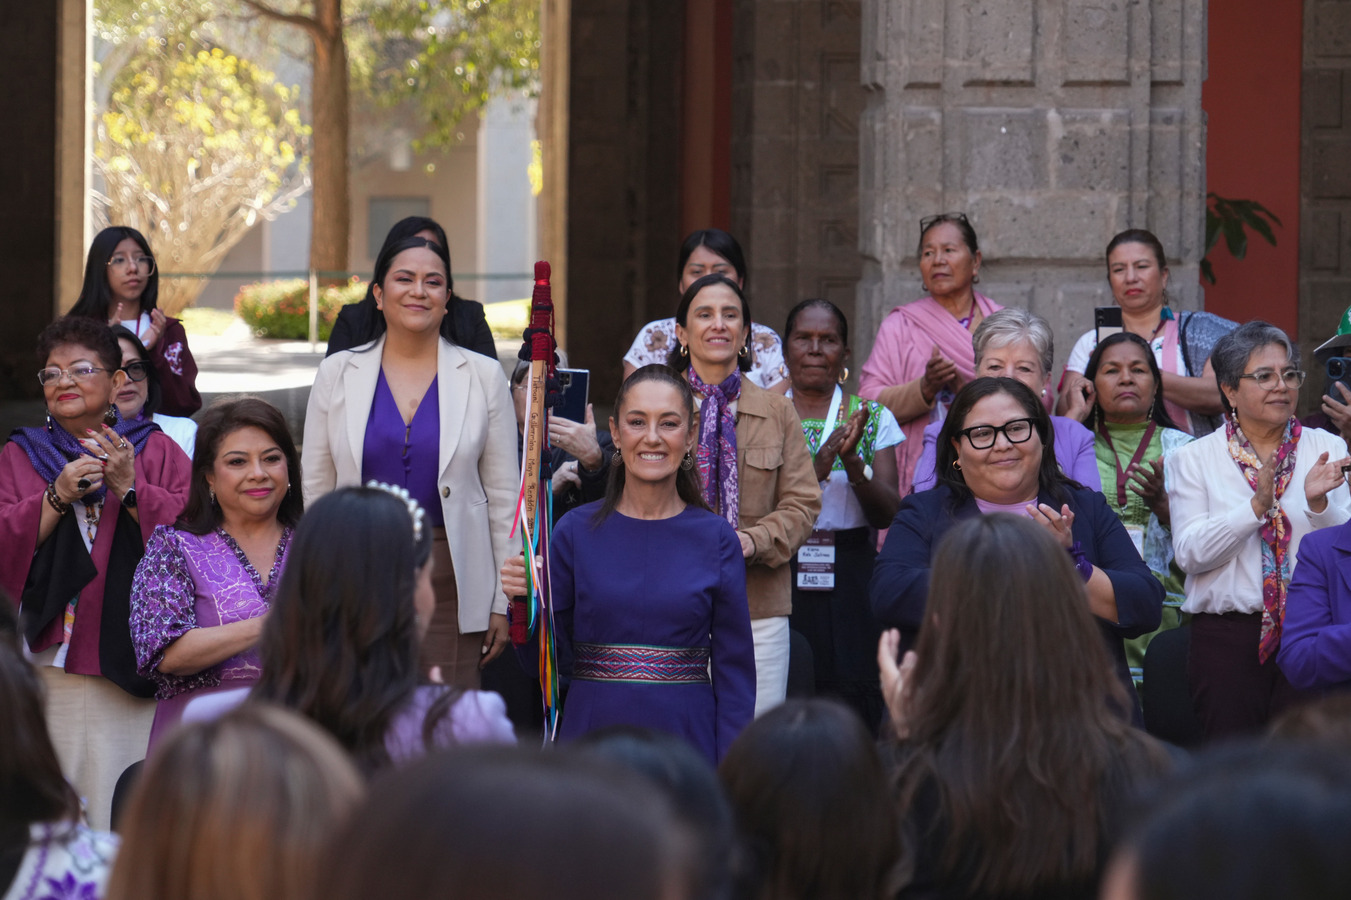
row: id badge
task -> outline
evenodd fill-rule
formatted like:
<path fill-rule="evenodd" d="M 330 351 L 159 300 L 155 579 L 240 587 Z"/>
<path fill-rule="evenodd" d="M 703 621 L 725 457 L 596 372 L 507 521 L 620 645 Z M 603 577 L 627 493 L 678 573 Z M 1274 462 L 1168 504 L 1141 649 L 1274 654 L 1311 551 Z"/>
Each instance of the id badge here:
<path fill-rule="evenodd" d="M 832 591 L 835 586 L 835 536 L 833 531 L 816 530 L 799 549 L 797 555 L 797 587 L 804 591 Z"/>
<path fill-rule="evenodd" d="M 1145 527 L 1136 525 L 1126 525 L 1125 528 L 1139 554 L 1144 558 Z"/>

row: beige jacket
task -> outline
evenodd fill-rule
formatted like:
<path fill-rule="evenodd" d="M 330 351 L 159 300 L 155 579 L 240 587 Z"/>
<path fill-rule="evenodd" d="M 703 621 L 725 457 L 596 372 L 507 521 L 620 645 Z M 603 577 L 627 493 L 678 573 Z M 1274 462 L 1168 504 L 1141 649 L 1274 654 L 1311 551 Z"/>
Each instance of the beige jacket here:
<path fill-rule="evenodd" d="M 506 614 L 507 602 L 501 588 L 499 571 L 511 551 L 510 531 L 519 485 L 516 421 L 507 380 L 499 362 L 441 340 L 438 358 L 438 398 L 440 426 L 439 474 L 437 482 L 459 598 L 459 625 L 461 634 L 486 631 L 491 611 Z M 321 363 L 308 400 L 302 455 L 304 494 L 307 505 L 335 488 L 360 484 L 366 425 L 380 374 L 384 339 L 384 335 L 372 343 L 332 355 Z"/>
<path fill-rule="evenodd" d="M 800 420 L 790 400 L 743 379 L 737 410 L 737 434 L 739 496 L 739 528 L 752 538 L 756 551 L 747 561 L 747 590 L 752 620 L 791 614 L 790 559 L 810 535 L 821 509 L 821 494 Z"/>

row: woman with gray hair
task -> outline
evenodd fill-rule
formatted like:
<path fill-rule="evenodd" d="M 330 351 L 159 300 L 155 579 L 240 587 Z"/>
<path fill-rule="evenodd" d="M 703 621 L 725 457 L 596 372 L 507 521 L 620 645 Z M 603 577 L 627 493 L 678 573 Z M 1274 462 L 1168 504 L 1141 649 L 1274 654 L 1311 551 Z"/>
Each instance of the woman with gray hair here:
<path fill-rule="evenodd" d="M 1351 497 L 1344 489 L 1343 466 L 1351 465 L 1344 440 L 1319 429 L 1302 427 L 1294 414 L 1305 373 L 1299 369 L 1299 350 L 1283 331 L 1267 323 L 1254 320 L 1219 340 L 1210 358 L 1226 411 L 1225 426 L 1164 458 L 1176 562 L 1186 574 L 1184 612 L 1193 614 L 1188 676 L 1192 698 L 1208 738 L 1256 732 L 1279 712 L 1304 699 L 1278 669 L 1276 654 L 1280 646 L 1288 584 L 1301 539 L 1310 532 L 1351 520 Z"/>
<path fill-rule="evenodd" d="M 1047 400 L 1054 355 L 1052 330 L 1044 318 L 1022 309 L 1006 308 L 988 315 L 975 330 L 973 337 L 976 376 L 1004 376 L 1013 378 L 1028 386 L 1050 408 Z M 1061 416 L 1051 416 L 1055 436 L 1054 445 L 1056 459 L 1066 476 L 1086 487 L 1101 490 L 1101 478 L 1096 462 L 1093 433 L 1077 420 Z M 936 484 L 935 464 L 937 439 L 944 421 L 940 419 L 927 425 L 923 434 L 923 446 L 913 481 L 913 492 L 928 490 Z"/>

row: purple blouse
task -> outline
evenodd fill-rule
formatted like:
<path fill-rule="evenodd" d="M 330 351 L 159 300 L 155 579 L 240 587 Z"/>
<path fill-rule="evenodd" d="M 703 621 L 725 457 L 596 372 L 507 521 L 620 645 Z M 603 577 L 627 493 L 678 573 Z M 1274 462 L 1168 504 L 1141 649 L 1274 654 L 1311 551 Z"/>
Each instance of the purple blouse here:
<path fill-rule="evenodd" d="M 441 749 L 464 744 L 516 744 L 513 725 L 507 717 L 505 702 L 498 693 L 470 690 L 463 693 L 435 726 L 432 735 L 433 748 Z M 407 705 L 392 718 L 385 736 L 385 746 L 394 765 L 402 765 L 422 757 L 427 751 L 422 731 L 425 718 L 433 703 L 448 688 L 438 685 L 425 685 L 417 688 Z"/>
<path fill-rule="evenodd" d="M 231 681 L 254 682 L 262 671 L 256 649 L 250 649 L 192 676 L 174 676 L 157 670 L 167 646 L 193 628 L 216 626 L 255 618 L 267 611 L 276 592 L 289 549 L 291 529 L 284 529 L 266 586 L 238 544 L 222 528 L 201 536 L 167 526 L 158 526 L 145 546 L 145 553 L 136 570 L 132 586 L 130 628 L 139 673 L 157 683 L 156 697 L 163 700 L 186 692 Z"/>
<path fill-rule="evenodd" d="M 362 460 L 362 483 L 374 480 L 402 487 L 425 509 L 433 527 L 444 527 L 444 515 L 437 489 L 439 470 L 440 430 L 438 392 L 438 379 L 434 378 L 414 413 L 412 422 L 406 426 L 382 370 L 379 376 L 365 432 Z"/>

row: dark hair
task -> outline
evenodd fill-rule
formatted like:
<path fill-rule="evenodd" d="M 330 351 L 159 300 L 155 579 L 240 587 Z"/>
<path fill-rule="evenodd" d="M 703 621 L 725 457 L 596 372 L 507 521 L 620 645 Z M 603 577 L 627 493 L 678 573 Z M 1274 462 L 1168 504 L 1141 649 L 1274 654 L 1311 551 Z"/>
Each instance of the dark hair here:
<path fill-rule="evenodd" d="M 1042 442 L 1042 457 L 1038 473 L 1039 493 L 1045 492 L 1061 503 L 1068 501 L 1067 487 L 1081 487 L 1062 473 L 1054 453 L 1054 429 L 1047 410 L 1030 388 L 1013 378 L 985 376 L 971 380 L 959 390 L 950 407 L 937 440 L 936 451 L 936 481 L 951 490 L 955 507 L 973 496 L 960 469 L 953 464 L 959 460 L 955 444 L 971 410 L 980 400 L 999 394 L 1007 394 L 1019 402 L 1028 418 L 1033 419 L 1035 429 Z"/>
<path fill-rule="evenodd" d="M 946 213 L 926 218 L 921 221 L 921 231 L 917 245 L 917 255 L 922 256 L 924 239 L 928 233 L 936 227 L 943 224 L 950 224 L 958 229 L 965 244 L 973 256 L 979 252 L 979 248 L 977 234 L 966 216 L 960 213 Z"/>
<path fill-rule="evenodd" d="M 1087 604 L 1086 590 L 1070 556 L 1045 530 L 1024 517 L 992 513 L 959 521 L 935 549 L 925 617 L 915 650 L 917 662 L 905 686 L 907 735 L 900 749 L 896 794 L 900 810 L 911 814 L 920 798 L 936 796 L 943 835 L 911 835 L 926 842 L 940 882 L 962 881 L 953 895 L 1041 894 L 1061 884 L 1093 879 L 1113 820 L 1135 778 L 1164 766 L 1167 758 L 1155 741 L 1133 728 L 1123 712 L 1129 703 Z"/>
<path fill-rule="evenodd" d="M 5 736 L 0 742 L 0 813 L 0 855 L 12 850 L 20 853 L 29 840 L 29 826 L 36 823 L 63 820 L 75 821 L 81 812 L 79 798 L 64 776 L 47 728 L 44 710 L 44 688 L 39 674 L 24 656 L 12 599 L 0 588 L 0 732 Z"/>
<path fill-rule="evenodd" d="M 1223 897 L 1227 900 L 1317 900 L 1351 895 L 1351 794 L 1351 770 L 1346 753 L 1310 746 L 1279 742 L 1230 744 L 1202 752 L 1139 801 L 1140 819 L 1118 851 L 1117 865 L 1128 858 L 1135 871 L 1135 896 L 1141 900 L 1185 900 L 1197 897 Z"/>
<path fill-rule="evenodd" d="M 445 895 L 450 885 L 457 900 L 646 900 L 689 895 L 667 887 L 682 876 L 689 839 L 659 792 L 634 774 L 568 753 L 543 754 L 526 748 L 474 747 L 435 754 L 391 773 L 349 820 L 330 847 L 313 898 L 364 900 L 371 897 L 406 900 Z"/>
<path fill-rule="evenodd" d="M 707 761 L 687 742 L 668 733 L 631 725 L 617 725 L 589 732 L 570 746 L 582 756 L 616 765 L 641 776 L 663 793 L 673 810 L 694 836 L 697 852 L 692 862 L 692 896 L 704 900 L 725 900 L 732 895 L 732 850 L 737 844 L 733 814 L 716 774 Z"/>
<path fill-rule="evenodd" d="M 379 260 L 393 246 L 416 236 L 422 231 L 431 231 L 436 237 L 435 243 L 439 245 L 445 253 L 440 253 L 446 266 L 447 286 L 447 313 L 440 332 L 453 343 L 462 344 L 461 336 L 455 331 L 454 318 L 449 312 L 460 298 L 453 291 L 453 276 L 448 242 L 444 229 L 432 219 L 420 216 L 411 216 L 403 219 L 393 225 L 387 234 L 377 257 L 377 271 L 379 267 Z M 382 312 L 378 310 L 373 289 L 375 284 L 382 282 L 382 277 L 372 279 L 359 306 L 367 310 L 371 328 L 368 333 L 355 335 L 356 339 L 355 346 L 367 343 L 385 333 L 387 326 Z"/>
<path fill-rule="evenodd" d="M 1142 229 L 1128 229 L 1117 234 L 1109 241 L 1105 253 L 1105 260 L 1110 268 L 1110 257 L 1113 251 L 1123 244 L 1141 244 L 1149 248 L 1153 254 L 1158 268 L 1165 271 L 1168 269 L 1164 248 L 1161 242 L 1152 232 Z"/>
<path fill-rule="evenodd" d="M 687 381 L 670 368 L 659 364 L 653 364 L 639 368 L 624 380 L 614 402 L 614 418 L 617 423 L 623 414 L 623 404 L 630 390 L 639 383 L 652 382 L 668 385 L 678 392 L 691 430 L 695 427 L 694 395 Z M 602 523 L 612 514 L 623 495 L 626 479 L 626 466 L 611 464 L 605 495 L 592 520 L 593 528 Z M 676 488 L 680 499 L 688 505 L 709 509 L 702 495 L 701 482 L 697 467 L 686 469 L 682 466 L 677 469 Z M 620 440 L 617 430 L 614 435 L 616 448 Z"/>
<path fill-rule="evenodd" d="M 1227 413 L 1234 413 L 1223 388 L 1238 389 L 1247 364 L 1253 353 L 1264 347 L 1275 344 L 1284 347 L 1290 364 L 1298 368 L 1300 361 L 1300 348 L 1283 330 L 1262 320 L 1254 320 L 1243 324 L 1219 339 L 1212 350 L 1210 360 L 1220 392 L 1222 404 Z"/>
<path fill-rule="evenodd" d="M 130 342 L 137 353 L 139 359 L 145 363 L 147 391 L 147 399 L 140 412 L 143 417 L 149 419 L 159 410 L 163 396 L 158 374 L 153 365 L 149 365 L 149 352 L 135 332 L 120 324 L 110 327 L 115 340 L 126 340 Z"/>
<path fill-rule="evenodd" d="M 223 439 L 244 428 L 253 427 L 263 431 L 276 443 L 286 457 L 289 486 L 277 512 L 277 519 L 282 525 L 294 527 L 300 520 L 304 510 L 300 460 L 285 419 L 280 411 L 268 402 L 256 397 L 221 398 L 212 403 L 201 415 L 193 454 L 188 499 L 174 526 L 191 533 L 201 535 L 212 531 L 222 523 L 221 509 L 211 498 L 211 490 L 206 477 L 213 470 Z"/>
<path fill-rule="evenodd" d="M 116 248 L 124 239 L 133 239 L 147 256 L 155 258 L 146 239 L 137 229 L 126 226 L 114 226 L 103 229 L 95 236 L 90 246 L 80 296 L 68 315 L 93 318 L 106 324 L 111 314 L 112 296 L 107 276 L 107 266 Z M 159 270 L 157 265 L 149 275 L 140 298 L 140 306 L 143 313 L 157 308 Z"/>
<path fill-rule="evenodd" d="M 845 315 L 837 306 L 827 299 L 819 298 L 812 298 L 801 301 L 789 311 L 786 321 L 783 337 L 785 343 L 794 328 L 798 315 L 808 309 L 815 308 L 824 309 L 832 314 L 836 320 L 842 345 L 848 347 L 848 324 Z"/>
<path fill-rule="evenodd" d="M 745 895 L 771 900 L 789 900 L 825 897 L 881 900 L 895 896 L 900 849 L 896 811 L 888 793 L 886 776 L 870 733 L 855 713 L 833 700 L 789 700 L 751 722 L 730 747 L 718 770 L 754 862 L 756 886 Z"/>
<path fill-rule="evenodd" d="M 109 371 L 116 371 L 121 365 L 121 349 L 106 322 L 93 318 L 81 317 L 70 314 L 56 319 L 44 328 L 36 342 L 36 355 L 39 366 L 45 366 L 47 360 L 54 349 L 61 346 L 79 346 L 92 351 Z"/>
<path fill-rule="evenodd" d="M 1268 733 L 1275 739 L 1325 745 L 1346 752 L 1351 752 L 1351 693 L 1339 690 L 1309 702 L 1300 703 L 1279 715 L 1269 726 Z"/>
<path fill-rule="evenodd" d="M 449 285 L 451 278 L 450 258 L 446 247 L 421 237 L 414 236 L 386 244 L 377 259 L 370 290 L 376 285 L 383 286 L 393 262 L 398 255 L 409 250 L 423 248 L 430 250 L 441 260 L 445 268 L 449 294 Z"/>
<path fill-rule="evenodd" d="M 685 239 L 681 246 L 677 271 L 677 282 L 683 277 L 684 270 L 689 258 L 697 247 L 703 246 L 724 259 L 732 265 L 743 285 L 747 279 L 747 271 L 743 251 L 736 239 L 728 232 L 718 229 L 702 229 L 691 232 Z"/>
<path fill-rule="evenodd" d="M 384 743 L 392 719 L 407 705 L 420 681 L 419 644 L 414 597 L 417 579 L 431 552 L 431 523 L 425 519 L 420 539 L 416 539 L 408 504 L 385 489 L 349 486 L 317 499 L 295 532 L 282 579 L 259 645 L 263 673 L 251 696 L 293 709 L 321 725 L 352 753 L 363 770 L 370 774 L 392 762 Z M 424 744 L 460 694 L 447 689 L 434 703 L 424 722 Z"/>
<path fill-rule="evenodd" d="M 677 324 L 687 328 L 687 316 L 690 305 L 699 292 L 709 286 L 719 284 L 729 287 L 740 300 L 746 329 L 745 344 L 738 356 L 738 368 L 743 372 L 751 371 L 753 358 L 750 348 L 753 337 L 751 310 L 747 299 L 742 289 L 733 281 L 720 273 L 712 273 L 701 277 L 690 284 L 682 296 L 675 317 Z M 678 345 L 668 353 L 667 366 L 681 373 L 690 367 L 691 363 L 688 353 L 682 354 Z"/>
<path fill-rule="evenodd" d="M 1155 384 L 1155 391 L 1149 415 L 1151 420 L 1160 426 L 1174 429 L 1178 427 L 1171 418 L 1165 406 L 1163 381 L 1160 370 L 1150 345 L 1142 337 L 1130 332 L 1123 331 L 1108 336 L 1095 347 L 1086 366 L 1085 376 L 1091 383 L 1095 380 L 1105 349 L 1124 343 L 1133 343 L 1143 352 Z M 1105 413 L 1096 395 L 1092 411 L 1094 431 L 1101 430 L 1105 421 Z"/>

